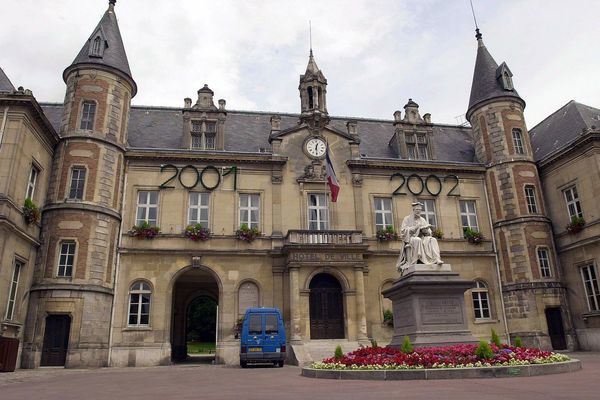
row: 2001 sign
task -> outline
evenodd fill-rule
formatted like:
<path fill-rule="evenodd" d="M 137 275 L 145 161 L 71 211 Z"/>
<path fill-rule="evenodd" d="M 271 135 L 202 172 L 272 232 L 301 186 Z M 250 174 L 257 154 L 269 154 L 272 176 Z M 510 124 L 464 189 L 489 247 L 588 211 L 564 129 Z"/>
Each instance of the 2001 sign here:
<path fill-rule="evenodd" d="M 176 187 L 168 184 L 176 178 L 177 178 L 182 186 L 187 189 L 190 190 L 196 187 L 199 183 L 207 190 L 211 191 L 217 188 L 221 182 L 221 177 L 225 177 L 233 172 L 233 191 L 237 190 L 237 167 L 233 166 L 229 168 L 224 168 L 222 173 L 216 166 L 209 165 L 200 170 L 191 164 L 180 168 L 171 164 L 165 164 L 167 165 L 162 165 L 160 171 L 173 170 L 173 175 L 170 177 L 159 186 L 160 190 Z M 191 176 L 192 177 L 191 181 L 186 180 Z M 183 174 L 187 176 L 187 178 L 183 178 Z M 212 179 L 207 177 L 212 176 Z"/>
<path fill-rule="evenodd" d="M 391 181 L 398 176 L 402 180 L 399 186 L 394 190 L 393 195 L 408 195 L 403 191 L 404 185 L 412 195 L 422 195 L 423 190 L 427 190 L 428 193 L 433 196 L 438 196 L 442 191 L 443 182 L 453 182 L 453 185 L 446 194 L 446 196 L 460 196 L 459 187 L 459 178 L 455 175 L 447 175 L 441 179 L 437 176 L 432 174 L 423 179 L 419 174 L 410 174 L 407 179 L 402 173 L 394 173 L 390 178 Z"/>

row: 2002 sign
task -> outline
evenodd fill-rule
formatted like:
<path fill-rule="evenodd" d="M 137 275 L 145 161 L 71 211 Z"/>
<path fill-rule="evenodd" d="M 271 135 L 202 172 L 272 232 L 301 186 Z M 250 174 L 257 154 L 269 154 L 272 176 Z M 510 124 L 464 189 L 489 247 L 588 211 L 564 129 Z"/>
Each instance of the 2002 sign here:
<path fill-rule="evenodd" d="M 393 195 L 406 195 L 408 194 L 402 191 L 405 185 L 409 192 L 414 195 L 420 195 L 425 189 L 431 196 L 438 196 L 442 191 L 443 182 L 454 182 L 453 186 L 447 191 L 446 196 L 460 196 L 459 185 L 459 178 L 455 175 L 447 175 L 441 179 L 437 176 L 432 174 L 426 177 L 425 180 L 418 174 L 410 174 L 407 179 L 402 173 L 395 173 L 391 175 L 390 180 L 392 180 L 397 177 L 401 178 L 401 184 L 394 190 Z M 415 187 L 416 184 L 418 187 L 418 191 Z"/>
<path fill-rule="evenodd" d="M 211 191 L 217 188 L 221 182 L 221 177 L 225 177 L 233 172 L 233 191 L 237 190 L 237 166 L 233 166 L 228 168 L 222 168 L 221 172 L 216 166 L 208 165 L 200 170 L 191 164 L 180 168 L 171 164 L 167 164 L 165 165 L 161 165 L 160 171 L 173 170 L 173 175 L 171 176 L 158 187 L 161 189 L 175 188 L 176 187 L 168 184 L 176 178 L 177 178 L 182 186 L 189 190 L 194 189 L 199 183 L 207 190 Z M 187 181 L 182 177 L 184 174 L 192 176 L 192 181 Z M 213 176 L 213 178 L 209 180 L 207 176 Z"/>

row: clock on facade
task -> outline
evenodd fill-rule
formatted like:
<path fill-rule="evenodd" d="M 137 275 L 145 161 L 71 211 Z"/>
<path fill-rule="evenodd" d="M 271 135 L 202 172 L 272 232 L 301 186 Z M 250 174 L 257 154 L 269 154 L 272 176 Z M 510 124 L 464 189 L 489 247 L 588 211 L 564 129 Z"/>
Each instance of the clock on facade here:
<path fill-rule="evenodd" d="M 305 150 L 307 154 L 311 156 L 316 158 L 323 157 L 326 151 L 326 145 L 325 141 L 321 138 L 317 137 L 313 137 L 305 142 Z"/>

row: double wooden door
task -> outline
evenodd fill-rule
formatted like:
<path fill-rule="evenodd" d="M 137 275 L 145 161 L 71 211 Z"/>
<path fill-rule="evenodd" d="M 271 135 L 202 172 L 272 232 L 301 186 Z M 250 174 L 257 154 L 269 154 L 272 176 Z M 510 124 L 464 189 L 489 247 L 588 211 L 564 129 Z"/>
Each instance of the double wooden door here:
<path fill-rule="evenodd" d="M 65 364 L 68 347 L 71 319 L 69 315 L 49 315 L 46 319 L 46 323 L 44 335 L 44 339 L 42 351 L 41 366 L 64 366 Z"/>
<path fill-rule="evenodd" d="M 318 274 L 311 280 L 309 301 L 310 311 L 310 333 L 311 339 L 333 339 L 344 338 L 344 317 L 342 289 L 338 281 L 330 275 L 326 274 Z"/>

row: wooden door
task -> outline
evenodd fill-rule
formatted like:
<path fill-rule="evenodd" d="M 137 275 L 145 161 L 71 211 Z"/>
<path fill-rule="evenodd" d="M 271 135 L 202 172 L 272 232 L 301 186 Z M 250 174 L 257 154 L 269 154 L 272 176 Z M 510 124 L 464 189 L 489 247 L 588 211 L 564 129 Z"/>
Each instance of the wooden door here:
<path fill-rule="evenodd" d="M 333 276 L 326 274 L 318 274 L 311 280 L 309 301 L 310 311 L 310 333 L 311 339 L 333 339 L 344 338 L 344 322 L 343 299 L 341 286 L 337 280 Z"/>
<path fill-rule="evenodd" d="M 46 319 L 46 324 L 45 328 L 41 362 L 41 366 L 64 366 L 65 364 L 68 347 L 71 319 L 69 315 L 49 315 Z"/>
<path fill-rule="evenodd" d="M 550 337 L 552 346 L 554 350 L 562 350 L 566 349 L 566 343 L 561 312 L 560 308 L 548 308 L 545 310 L 548 327 L 548 333 Z"/>

